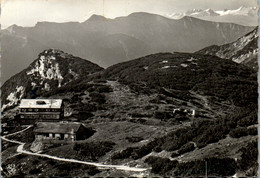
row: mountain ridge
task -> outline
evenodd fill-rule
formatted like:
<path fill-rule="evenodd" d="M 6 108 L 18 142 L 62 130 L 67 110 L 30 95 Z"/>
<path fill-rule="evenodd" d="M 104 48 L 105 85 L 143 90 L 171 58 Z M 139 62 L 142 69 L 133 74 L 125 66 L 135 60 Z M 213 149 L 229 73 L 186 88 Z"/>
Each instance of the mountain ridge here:
<path fill-rule="evenodd" d="M 229 59 L 235 62 L 244 64 L 256 70 L 258 70 L 258 39 L 259 37 L 258 32 L 258 28 L 257 26 L 254 30 L 243 36 L 237 40 L 233 42 L 226 44 L 218 46 L 219 45 L 215 45 L 207 47 L 196 52 L 197 53 L 203 54 L 214 55 L 223 58 Z"/>
<path fill-rule="evenodd" d="M 211 21 L 220 22 L 236 23 L 241 25 L 252 26 L 257 26 L 258 22 L 257 19 L 258 16 L 257 7 L 248 7 L 242 6 L 237 9 L 232 9 L 234 10 L 228 9 L 222 10 L 202 9 L 192 9 L 185 11 L 187 12 L 177 13 L 165 14 L 165 18 L 166 17 L 174 19 L 179 19 L 185 16 L 190 16 L 202 19 Z"/>
<path fill-rule="evenodd" d="M 73 22 L 69 23 L 48 23 L 46 22 L 40 23 L 35 27 L 14 27 L 13 30 L 3 30 L 2 62 L 5 67 L 3 70 L 1 79 L 3 83 L 11 76 L 24 68 L 42 51 L 48 48 L 60 49 L 69 53 L 74 54 L 82 58 L 86 58 L 95 63 L 103 67 L 107 67 L 116 63 L 139 57 L 153 53 L 164 52 L 182 51 L 187 52 L 193 52 L 213 44 L 224 44 L 235 40 L 245 34 L 251 31 L 252 27 L 247 27 L 234 24 L 216 23 L 194 19 L 171 20 L 162 16 L 146 13 L 136 13 L 128 16 L 112 19 L 101 20 L 102 16 L 95 16 L 100 20 L 96 21 L 86 21 L 82 23 Z M 125 34 L 128 38 L 119 39 L 117 34 Z M 12 48 L 12 53 L 8 49 Z M 111 38 L 113 34 L 115 38 Z M 193 40 L 193 43 L 188 42 Z"/>

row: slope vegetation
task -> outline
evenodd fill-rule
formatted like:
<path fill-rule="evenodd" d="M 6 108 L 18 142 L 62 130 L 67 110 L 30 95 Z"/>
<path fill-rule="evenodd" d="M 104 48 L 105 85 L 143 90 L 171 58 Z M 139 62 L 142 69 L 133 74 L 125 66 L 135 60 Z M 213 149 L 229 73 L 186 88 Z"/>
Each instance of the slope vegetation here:
<path fill-rule="evenodd" d="M 234 42 L 219 46 L 217 45 L 210 46 L 199 51 L 197 53 L 203 54 L 214 55 L 223 58 L 232 60 L 235 62 L 244 64 L 256 70 L 258 69 L 258 60 L 257 62 L 258 54 L 258 27 L 251 32 L 242 37 L 235 41 Z"/>

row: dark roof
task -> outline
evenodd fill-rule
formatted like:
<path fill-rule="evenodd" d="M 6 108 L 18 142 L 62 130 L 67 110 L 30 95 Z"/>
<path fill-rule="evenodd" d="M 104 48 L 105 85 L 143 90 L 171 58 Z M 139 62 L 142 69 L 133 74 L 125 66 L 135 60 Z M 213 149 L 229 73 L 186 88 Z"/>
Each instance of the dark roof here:
<path fill-rule="evenodd" d="M 38 122 L 36 128 L 35 127 L 34 132 L 39 133 L 76 133 L 80 127 L 80 126 L 84 126 L 82 124 L 78 123 L 70 123 L 52 122 Z"/>

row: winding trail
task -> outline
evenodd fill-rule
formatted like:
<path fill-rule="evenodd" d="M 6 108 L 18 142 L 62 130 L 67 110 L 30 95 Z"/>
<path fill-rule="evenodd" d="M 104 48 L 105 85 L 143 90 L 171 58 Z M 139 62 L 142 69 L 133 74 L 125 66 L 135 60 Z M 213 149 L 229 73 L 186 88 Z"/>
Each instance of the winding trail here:
<path fill-rule="evenodd" d="M 33 126 L 28 126 L 28 127 L 22 130 L 5 136 L 1 136 L 2 139 L 6 141 L 14 143 L 19 144 L 16 151 L 21 154 L 25 154 L 35 156 L 45 157 L 51 159 L 66 162 L 76 163 L 88 165 L 92 165 L 98 167 L 102 169 L 107 168 L 113 168 L 119 170 L 128 171 L 139 172 L 143 172 L 149 170 L 146 168 L 139 168 L 126 166 L 120 165 L 109 165 L 98 163 L 83 161 L 72 159 L 62 158 L 45 154 L 35 153 L 28 151 L 24 150 L 24 147 L 25 143 L 13 140 L 11 140 L 5 137 L 7 137 L 12 136 L 23 132 L 27 130 Z"/>

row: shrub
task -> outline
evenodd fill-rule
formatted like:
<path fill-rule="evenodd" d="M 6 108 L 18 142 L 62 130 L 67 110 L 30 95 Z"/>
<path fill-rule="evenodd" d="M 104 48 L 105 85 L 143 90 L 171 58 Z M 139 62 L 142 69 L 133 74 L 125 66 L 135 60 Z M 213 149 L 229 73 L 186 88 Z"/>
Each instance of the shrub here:
<path fill-rule="evenodd" d="M 136 118 L 138 119 L 131 119 L 128 121 L 135 123 L 145 123 L 146 121 L 147 120 L 140 118 Z"/>
<path fill-rule="evenodd" d="M 153 151 L 158 153 L 162 151 L 161 147 L 159 146 L 155 146 L 153 150 Z"/>
<path fill-rule="evenodd" d="M 254 115 L 241 118 L 238 122 L 238 125 L 242 127 L 244 127 L 252 125 L 257 124 L 258 120 L 257 119 L 257 114 L 255 113 Z"/>
<path fill-rule="evenodd" d="M 236 163 L 234 159 L 228 158 L 216 158 L 212 157 L 214 158 L 208 158 L 201 160 L 197 160 L 178 164 L 176 169 L 174 173 L 176 177 L 177 176 L 185 176 L 183 177 L 190 176 L 201 176 L 205 175 L 205 167 L 207 162 L 207 174 L 210 176 L 231 176 L 235 174 L 236 172 Z"/>
<path fill-rule="evenodd" d="M 146 107 L 145 105 L 145 110 L 153 110 L 151 109 L 157 110 L 159 107 L 156 105 L 147 105 Z"/>
<path fill-rule="evenodd" d="M 230 131 L 230 133 L 229 133 L 231 137 L 235 138 L 239 138 L 245 136 L 249 135 L 248 134 L 247 128 L 243 127 L 238 127 L 240 128 L 236 128 Z"/>
<path fill-rule="evenodd" d="M 77 104 L 75 108 L 75 110 L 80 111 L 85 111 L 94 112 L 98 109 L 97 108 L 95 104 L 85 103 L 84 104 L 80 103 L 82 104 Z"/>
<path fill-rule="evenodd" d="M 178 121 L 184 121 L 189 120 L 189 118 L 185 116 L 184 116 L 179 115 L 175 116 L 175 119 Z"/>
<path fill-rule="evenodd" d="M 90 118 L 94 116 L 91 112 L 85 111 L 87 112 L 83 111 L 80 111 L 77 116 L 78 120 L 85 120 Z"/>
<path fill-rule="evenodd" d="M 100 104 L 104 104 L 106 102 L 105 97 L 105 95 L 100 93 L 94 92 L 89 94 L 91 95 L 90 96 L 92 101 L 97 103 Z"/>
<path fill-rule="evenodd" d="M 135 150 L 134 151 L 132 154 L 132 158 L 136 160 L 137 159 L 142 158 L 144 156 L 149 154 L 152 150 L 153 149 L 148 146 L 142 146 L 142 147 Z"/>
<path fill-rule="evenodd" d="M 35 165 L 39 163 L 40 161 L 37 159 L 36 159 L 31 162 Z"/>
<path fill-rule="evenodd" d="M 106 85 L 101 85 L 103 86 L 99 86 L 97 90 L 99 93 L 108 93 L 113 91 L 112 88 Z"/>
<path fill-rule="evenodd" d="M 153 149 L 155 147 L 154 142 L 151 142 L 146 145 L 144 145 L 140 147 L 129 147 L 122 151 L 114 154 L 112 157 L 112 159 L 121 159 L 132 158 L 136 160 L 137 159 L 141 158 L 146 155 L 150 153 Z"/>
<path fill-rule="evenodd" d="M 257 140 L 256 140 L 249 143 L 244 147 L 239 150 L 240 151 L 242 152 L 241 158 L 242 159 L 238 161 L 238 166 L 240 170 L 244 171 L 250 168 L 251 167 L 258 166 L 258 145 Z"/>
<path fill-rule="evenodd" d="M 248 135 L 257 135 L 258 133 L 258 128 L 256 127 L 250 127 L 252 128 L 248 128 Z"/>
<path fill-rule="evenodd" d="M 87 173 L 91 176 L 97 175 L 95 174 L 102 172 L 98 169 L 97 168 L 97 167 L 92 166 L 88 169 Z M 83 168 L 83 170 L 84 170 L 84 169 Z"/>
<path fill-rule="evenodd" d="M 96 160 L 100 157 L 104 155 L 108 152 L 112 150 L 115 144 L 114 142 L 106 141 L 103 141 L 99 142 L 93 142 L 79 143 L 75 143 L 73 149 L 78 152 L 79 152 L 80 155 L 88 158 L 92 160 Z"/>
<path fill-rule="evenodd" d="M 151 172 L 156 174 L 165 175 L 170 171 L 173 170 L 178 163 L 178 161 L 174 160 L 176 161 L 171 161 L 171 160 L 167 158 L 164 158 L 151 156 L 149 157 L 144 161 L 147 163 L 152 166 L 152 168 Z"/>
<path fill-rule="evenodd" d="M 178 150 L 178 152 L 180 155 L 185 153 L 188 152 L 192 151 L 196 148 L 195 147 L 193 143 L 188 143 L 184 145 Z"/>
<path fill-rule="evenodd" d="M 19 155 L 15 158 L 19 159 L 19 160 L 24 158 L 27 157 L 25 154 L 21 154 Z"/>
<path fill-rule="evenodd" d="M 34 128 L 32 127 L 30 128 L 24 132 L 20 134 L 18 134 L 8 137 L 11 139 L 18 140 L 22 142 L 28 143 L 32 143 L 34 141 L 35 137 L 34 132 L 33 134 L 33 130 Z"/>
<path fill-rule="evenodd" d="M 78 94 L 77 94 L 73 95 L 73 97 L 71 99 L 72 102 L 74 103 L 80 101 L 81 99 Z"/>
<path fill-rule="evenodd" d="M 64 177 L 71 176 L 71 174 L 75 171 L 72 171 L 78 169 L 82 170 L 82 166 L 84 165 L 81 164 L 68 162 L 64 163 L 66 162 L 59 162 L 55 165 L 55 169 L 56 168 L 58 169 L 57 174 L 56 176 L 60 176 Z M 87 171 L 88 171 L 89 168 L 93 166 L 85 165 L 84 166 L 84 170 Z"/>
<path fill-rule="evenodd" d="M 94 79 L 94 82 L 97 83 L 106 83 L 108 82 L 104 79 Z"/>
<path fill-rule="evenodd" d="M 151 114 L 139 113 L 132 113 L 131 116 L 134 117 L 140 118 L 145 117 L 152 117 L 152 115 Z"/>
<path fill-rule="evenodd" d="M 53 161 L 55 160 L 50 159 L 49 158 L 48 163 L 53 166 L 54 164 L 55 166 L 57 162 Z"/>
<path fill-rule="evenodd" d="M 168 119 L 172 118 L 172 113 L 171 112 L 161 111 L 157 111 L 154 113 L 154 117 L 157 119 L 164 120 L 170 120 Z"/>
<path fill-rule="evenodd" d="M 204 147 L 207 146 L 207 143 L 203 142 L 199 142 L 198 141 L 197 146 L 199 149 Z"/>
<path fill-rule="evenodd" d="M 114 159 L 123 159 L 130 158 L 134 150 L 138 148 L 136 147 L 130 147 L 126 148 L 126 149 L 121 151 L 114 154 L 113 154 L 111 158 Z"/>
<path fill-rule="evenodd" d="M 172 158 L 176 157 L 180 155 L 177 151 L 176 151 L 172 153 L 171 156 Z"/>
<path fill-rule="evenodd" d="M 31 170 L 30 169 L 29 174 L 38 174 L 42 172 L 41 169 L 37 168 Z"/>
<path fill-rule="evenodd" d="M 141 137 L 136 136 L 138 137 L 131 136 L 133 137 L 126 137 L 127 140 L 132 143 L 140 142 L 140 141 L 144 139 Z"/>

